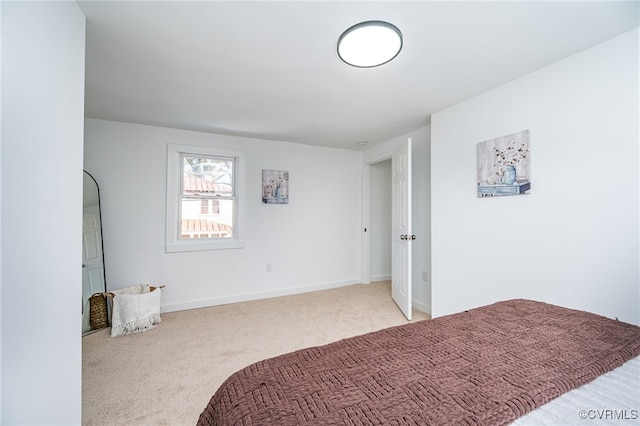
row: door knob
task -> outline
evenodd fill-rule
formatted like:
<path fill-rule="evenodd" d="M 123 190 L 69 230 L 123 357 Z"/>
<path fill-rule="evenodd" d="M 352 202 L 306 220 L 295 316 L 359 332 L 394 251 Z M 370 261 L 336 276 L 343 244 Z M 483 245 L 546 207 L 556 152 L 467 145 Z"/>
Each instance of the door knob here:
<path fill-rule="evenodd" d="M 411 240 L 415 240 L 416 238 L 416 236 L 415 235 L 411 235 L 410 238 Z"/>
<path fill-rule="evenodd" d="M 400 236 L 400 239 L 403 240 L 407 240 L 408 238 L 409 237 L 405 234 L 404 234 Z"/>

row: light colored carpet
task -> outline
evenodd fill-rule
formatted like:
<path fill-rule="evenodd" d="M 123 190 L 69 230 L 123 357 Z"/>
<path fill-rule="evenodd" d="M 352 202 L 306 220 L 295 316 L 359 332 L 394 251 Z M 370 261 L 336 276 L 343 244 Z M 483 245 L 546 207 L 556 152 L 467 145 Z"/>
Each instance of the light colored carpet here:
<path fill-rule="evenodd" d="M 82 406 L 83 425 L 194 425 L 214 392 L 230 374 L 254 362 L 306 347 L 321 345 L 344 338 L 408 322 L 391 299 L 389 281 L 364 285 L 355 285 L 330 290 L 179 312 L 166 313 L 161 316 L 162 321 L 155 329 L 142 333 L 112 338 L 108 328 L 83 337 Z M 428 315 L 414 309 L 413 321 L 428 319 Z"/>

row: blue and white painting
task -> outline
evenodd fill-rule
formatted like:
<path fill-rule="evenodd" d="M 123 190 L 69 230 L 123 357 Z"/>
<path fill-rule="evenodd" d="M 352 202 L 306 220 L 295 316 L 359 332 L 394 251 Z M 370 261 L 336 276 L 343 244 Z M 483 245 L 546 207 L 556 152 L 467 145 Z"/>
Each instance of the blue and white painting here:
<path fill-rule="evenodd" d="M 528 129 L 520 132 L 477 143 L 477 159 L 478 163 L 477 178 L 477 191 L 478 197 L 486 197 L 525 194 L 531 190 L 530 172 L 531 168 L 530 153 L 530 133 Z"/>
<path fill-rule="evenodd" d="M 262 204 L 288 204 L 289 200 L 289 172 L 287 171 L 262 169 Z"/>

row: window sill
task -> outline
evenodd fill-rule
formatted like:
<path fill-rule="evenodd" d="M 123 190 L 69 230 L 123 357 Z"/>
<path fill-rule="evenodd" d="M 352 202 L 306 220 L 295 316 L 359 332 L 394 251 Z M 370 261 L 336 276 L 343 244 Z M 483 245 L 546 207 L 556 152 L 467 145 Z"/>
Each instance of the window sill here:
<path fill-rule="evenodd" d="M 185 241 L 182 241 L 178 243 L 166 243 L 166 253 L 200 251 L 234 249 L 240 249 L 245 247 L 244 241 L 230 240 L 232 241 L 217 241 L 213 242 L 209 241 L 202 241 L 189 240 Z"/>

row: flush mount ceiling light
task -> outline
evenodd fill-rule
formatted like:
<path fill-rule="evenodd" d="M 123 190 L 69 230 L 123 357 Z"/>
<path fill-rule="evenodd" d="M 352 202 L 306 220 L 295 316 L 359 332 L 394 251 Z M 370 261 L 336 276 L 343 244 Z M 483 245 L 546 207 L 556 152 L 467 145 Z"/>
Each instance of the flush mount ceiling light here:
<path fill-rule="evenodd" d="M 388 62 L 395 58 L 399 53 L 402 48 L 403 42 L 402 34 L 397 27 L 387 22 L 381 21 L 366 21 L 355 25 L 347 29 L 338 39 L 337 50 L 339 57 L 346 63 L 352 66 L 366 68 L 379 66 Z"/>

